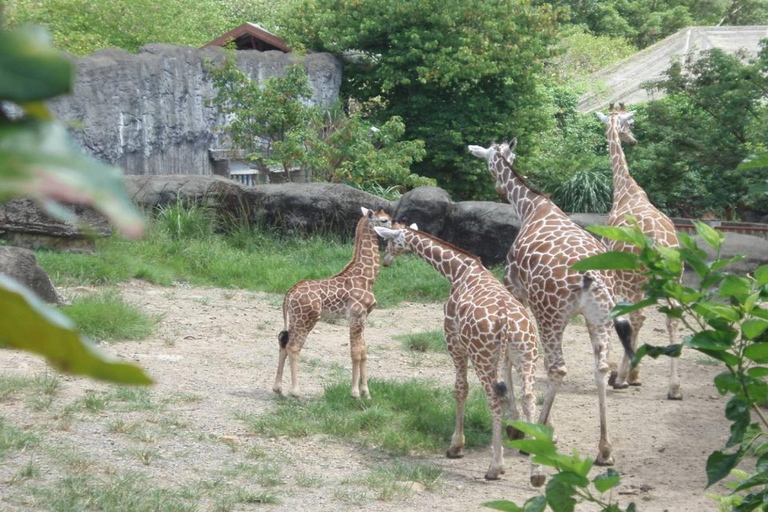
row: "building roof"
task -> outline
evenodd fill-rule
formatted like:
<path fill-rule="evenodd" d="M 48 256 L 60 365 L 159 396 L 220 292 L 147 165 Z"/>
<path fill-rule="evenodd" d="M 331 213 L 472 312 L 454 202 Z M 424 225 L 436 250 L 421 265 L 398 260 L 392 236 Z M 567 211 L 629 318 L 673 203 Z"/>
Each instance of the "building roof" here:
<path fill-rule="evenodd" d="M 284 40 L 271 33 L 259 25 L 254 23 L 246 22 L 202 46 L 202 48 L 213 46 L 217 46 L 221 47 L 234 40 L 237 50 L 254 50 L 263 51 L 276 50 L 288 53 L 291 51 Z"/>
<path fill-rule="evenodd" d="M 702 52 L 714 48 L 719 48 L 728 53 L 732 54 L 745 49 L 748 55 L 755 56 L 759 50 L 761 39 L 768 37 L 768 26 L 727 26 L 715 27 L 707 26 L 686 28 L 649 47 L 590 76 L 591 90 L 581 96 L 578 107 L 579 112 L 590 112 L 604 108 L 611 102 L 620 101 L 628 104 L 644 102 L 662 97 L 664 92 L 657 90 L 649 92 L 642 86 L 645 82 L 659 80 L 674 62 L 686 62 L 688 55 L 694 59 L 698 58 Z"/>

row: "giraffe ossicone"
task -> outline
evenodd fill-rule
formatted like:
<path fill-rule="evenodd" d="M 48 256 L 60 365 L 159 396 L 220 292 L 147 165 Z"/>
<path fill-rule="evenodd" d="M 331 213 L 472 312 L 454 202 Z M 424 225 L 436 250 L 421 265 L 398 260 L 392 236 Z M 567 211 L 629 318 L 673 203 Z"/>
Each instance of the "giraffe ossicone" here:
<path fill-rule="evenodd" d="M 511 370 L 513 366 L 521 379 L 523 412 L 528 423 L 535 421 L 536 406 L 533 388 L 536 363 L 538 358 L 537 339 L 535 324 L 525 309 L 475 256 L 434 236 L 418 231 L 415 223 L 409 228 L 396 223 L 392 229 L 381 227 L 374 228 L 379 235 L 387 241 L 386 254 L 394 257 L 405 252 L 416 253 L 451 282 L 451 291 L 445 304 L 444 332 L 447 348 L 455 367 L 455 394 L 457 405 L 455 430 L 446 455 L 450 458 L 462 458 L 465 441 L 464 432 L 464 411 L 468 392 L 467 373 L 470 360 L 483 387 L 493 416 L 492 431 L 492 459 L 484 478 L 491 480 L 498 479 L 504 471 L 502 436 L 502 422 L 505 410 L 514 421 L 519 418 L 514 395 Z M 546 478 L 539 465 L 531 463 L 530 482 L 535 486 L 543 485 Z"/>
<path fill-rule="evenodd" d="M 356 226 L 353 258 L 340 273 L 325 279 L 300 281 L 286 293 L 283 304 L 284 330 L 278 334 L 279 346 L 278 366 L 273 391 L 282 395 L 282 380 L 285 361 L 289 360 L 291 376 L 291 395 L 296 396 L 300 394 L 298 379 L 298 357 L 307 337 L 319 319 L 324 315 L 343 317 L 349 321 L 350 333 L 349 341 L 352 364 L 352 375 L 351 394 L 354 398 L 370 397 L 367 378 L 367 350 L 363 335 L 367 317 L 376 304 L 372 289 L 380 267 L 379 243 L 374 228 L 382 226 L 388 227 L 392 225 L 392 217 L 383 210 L 374 211 L 361 206 L 362 216 Z"/>

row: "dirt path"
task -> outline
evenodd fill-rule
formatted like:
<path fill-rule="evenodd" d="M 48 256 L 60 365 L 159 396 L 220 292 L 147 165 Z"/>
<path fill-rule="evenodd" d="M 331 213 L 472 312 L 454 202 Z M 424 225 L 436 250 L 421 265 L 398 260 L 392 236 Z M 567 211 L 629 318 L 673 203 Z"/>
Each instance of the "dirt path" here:
<path fill-rule="evenodd" d="M 79 410 L 68 417 L 62 412 L 88 395 L 107 393 L 115 388 L 81 378 L 64 377 L 51 407 L 39 409 L 19 395 L 0 397 L 0 418 L 21 429 L 44 429 L 46 441 L 39 446 L 65 445 L 89 461 L 89 474 L 114 474 L 123 471 L 139 472 L 159 487 L 196 486 L 218 479 L 250 489 L 263 489 L 264 475 L 237 473 L 255 452 L 280 478 L 267 489 L 281 500 L 279 505 L 238 503 L 232 510 L 346 510 L 352 508 L 375 511 L 432 510 L 479 510 L 484 501 L 509 498 L 520 504 L 538 491 L 528 486 L 528 460 L 507 449 L 507 472 L 500 481 L 486 482 L 483 478 L 490 457 L 487 448 L 471 450 L 462 460 L 448 460 L 440 452 L 419 461 L 443 470 L 441 487 L 392 501 L 378 501 L 353 481 L 389 459 L 383 453 L 323 437 L 266 439 L 252 434 L 236 414 L 268 413 L 275 405 L 272 388 L 277 356 L 276 333 L 282 329 L 279 295 L 181 286 L 165 288 L 135 281 L 119 287 L 125 300 L 163 318 L 155 336 L 142 342 L 119 342 L 104 349 L 141 365 L 157 380 L 150 394 L 155 403 L 165 403 L 146 428 L 164 425 L 151 439 L 138 439 L 115 430 L 115 418 L 127 421 L 141 413 L 106 410 L 91 414 Z M 704 497 L 704 466 L 708 453 L 723 446 L 729 429 L 723 417 L 724 403 L 711 382 L 718 370 L 692 352 L 685 353 L 680 366 L 685 398 L 682 402 L 666 401 L 667 360 L 649 361 L 643 367 L 644 386 L 609 394 L 609 424 L 617 470 L 624 476 L 618 491 L 621 504 L 634 500 L 641 511 L 698 512 L 717 509 L 715 503 Z M 423 378 L 450 388 L 454 372 L 446 354 L 411 355 L 403 351 L 393 335 L 442 329 L 442 305 L 408 304 L 394 309 L 373 311 L 365 334 L 370 348 L 369 376 L 380 379 Z M 597 403 L 586 327 L 574 322 L 565 333 L 565 352 L 569 373 L 553 409 L 561 450 L 577 448 L 582 455 L 595 456 L 598 434 Z M 46 508 L 45 502 L 29 489 L 55 485 L 68 471 L 51 459 L 51 449 L 36 448 L 7 454 L 0 468 L 0 510 L 34 510 Z M 346 323 L 320 323 L 306 343 L 300 365 L 302 392 L 309 397 L 321 394 L 324 384 L 335 380 L 334 367 L 350 373 Z M 4 350 L 0 354 L 0 371 L 3 375 L 34 376 L 46 370 L 37 358 Z M 643 339 L 664 345 L 666 337 L 662 315 L 650 312 Z M 38 474 L 20 483 L 15 477 L 27 463 L 36 465 Z M 224 510 L 212 497 L 198 500 L 197 510 Z M 136 450 L 151 445 L 152 461 L 140 460 Z M 546 379 L 540 370 L 536 389 L 544 391 Z M 83 290 L 64 290 L 70 296 Z"/>

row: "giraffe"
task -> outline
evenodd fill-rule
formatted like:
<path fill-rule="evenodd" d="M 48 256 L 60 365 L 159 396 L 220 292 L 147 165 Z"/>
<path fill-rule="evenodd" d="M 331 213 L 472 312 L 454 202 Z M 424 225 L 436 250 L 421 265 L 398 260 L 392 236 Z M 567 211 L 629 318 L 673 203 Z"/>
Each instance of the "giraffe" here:
<path fill-rule="evenodd" d="M 273 388 L 274 393 L 282 394 L 282 378 L 285 360 L 289 358 L 291 377 L 291 396 L 299 396 L 298 371 L 298 356 L 309 334 L 321 315 L 329 315 L 347 317 L 350 327 L 350 348 L 352 364 L 352 376 L 351 395 L 355 398 L 370 398 L 366 369 L 367 354 L 363 333 L 367 316 L 377 303 L 371 290 L 380 268 L 380 254 L 378 238 L 373 228 L 377 226 L 391 226 L 392 217 L 382 210 L 373 211 L 361 206 L 362 216 L 356 227 L 353 257 L 343 270 L 334 276 L 325 279 L 300 281 L 286 293 L 283 303 L 284 330 L 279 333 L 279 355 L 276 379 Z"/>
<path fill-rule="evenodd" d="M 521 218 L 521 228 L 508 254 L 505 272 L 505 284 L 515 296 L 530 308 L 537 322 L 540 339 L 544 349 L 548 380 L 547 391 L 539 422 L 552 424 L 551 409 L 557 392 L 567 372 L 562 349 L 562 337 L 569 319 L 578 314 L 583 314 L 589 332 L 594 356 L 594 377 L 598 393 L 600 437 L 595 463 L 599 465 L 613 465 L 612 446 L 608 435 L 606 398 L 611 330 L 610 312 L 614 305 L 612 276 L 608 272 L 600 271 L 576 272 L 569 267 L 585 257 L 605 252 L 606 248 L 593 236 L 573 222 L 549 198 L 529 187 L 513 166 L 515 141 L 510 144 L 493 144 L 487 149 L 480 146 L 468 146 L 474 156 L 485 159 L 495 181 L 496 191 L 515 206 Z M 616 319 L 613 323 L 627 353 L 631 353 L 629 323 L 623 319 Z"/>
<path fill-rule="evenodd" d="M 444 306 L 444 334 L 447 347 L 455 367 L 455 396 L 457 404 L 455 430 L 446 456 L 450 458 L 462 458 L 465 440 L 463 426 L 465 405 L 468 392 L 467 372 L 470 359 L 483 386 L 493 416 L 492 431 L 492 459 L 484 478 L 496 481 L 504 471 L 502 439 L 502 422 L 505 408 L 512 419 L 519 419 L 511 377 L 511 366 L 515 367 L 522 384 L 522 410 L 528 422 L 534 421 L 536 413 L 533 385 L 538 354 L 535 325 L 526 310 L 482 264 L 478 258 L 438 238 L 417 230 L 415 223 L 408 228 L 396 222 L 392 228 L 379 227 L 373 228 L 387 243 L 384 264 L 389 265 L 397 254 L 414 251 L 451 282 L 451 292 Z M 546 477 L 537 464 L 531 464 L 530 482 L 537 487 L 544 484 Z M 522 433 L 509 428 L 510 437 L 522 438 Z M 499 367 L 503 366 L 503 381 L 499 375 Z"/>
<path fill-rule="evenodd" d="M 608 224 L 619 227 L 632 225 L 632 219 L 637 222 L 643 233 L 661 247 L 679 247 L 679 241 L 672 221 L 649 201 L 647 194 L 630 175 L 621 142 L 634 146 L 636 142 L 631 130 L 634 112 L 627 112 L 622 103 L 617 111 L 611 103 L 609 114 L 596 113 L 597 117 L 605 124 L 613 177 L 613 203 L 608 219 Z M 642 273 L 630 271 L 616 271 L 615 277 L 616 294 L 634 303 L 641 301 L 644 297 L 643 287 L 648 280 Z M 638 368 L 630 370 L 630 360 L 624 357 L 613 387 L 618 388 L 641 385 Z M 681 400 L 680 379 L 678 373 L 678 359 L 673 357 L 670 361 L 669 385 L 667 397 L 671 400 Z M 646 318 L 641 309 L 629 313 L 632 330 L 632 349 L 637 350 L 639 332 Z M 679 320 L 668 316 L 666 322 L 670 345 L 676 343 Z M 608 240 L 609 249 L 616 251 L 640 252 L 638 248 L 631 244 L 614 240 Z"/>

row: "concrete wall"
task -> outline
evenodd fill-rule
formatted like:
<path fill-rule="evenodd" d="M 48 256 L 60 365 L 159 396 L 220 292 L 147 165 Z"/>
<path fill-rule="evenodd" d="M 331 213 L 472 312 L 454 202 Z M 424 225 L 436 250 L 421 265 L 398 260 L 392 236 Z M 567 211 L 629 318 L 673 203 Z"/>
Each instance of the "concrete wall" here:
<path fill-rule="evenodd" d="M 199 49 L 151 43 L 135 54 L 113 49 L 97 51 L 86 57 L 74 59 L 77 71 L 73 94 L 48 104 L 57 116 L 70 125 L 74 137 L 87 152 L 106 162 L 120 166 L 129 175 L 184 174 L 213 174 L 213 169 L 208 150 L 226 147 L 226 141 L 215 128 L 224 124 L 224 118 L 218 114 L 215 107 L 205 104 L 215 95 L 204 62 L 221 63 L 226 55 L 220 48 Z M 330 104 L 336 100 L 341 83 L 341 63 L 329 54 L 317 53 L 304 56 L 279 52 L 239 51 L 237 55 L 238 66 L 251 78 L 258 80 L 283 74 L 286 67 L 301 61 L 307 71 L 314 92 L 313 101 L 317 104 Z"/>

